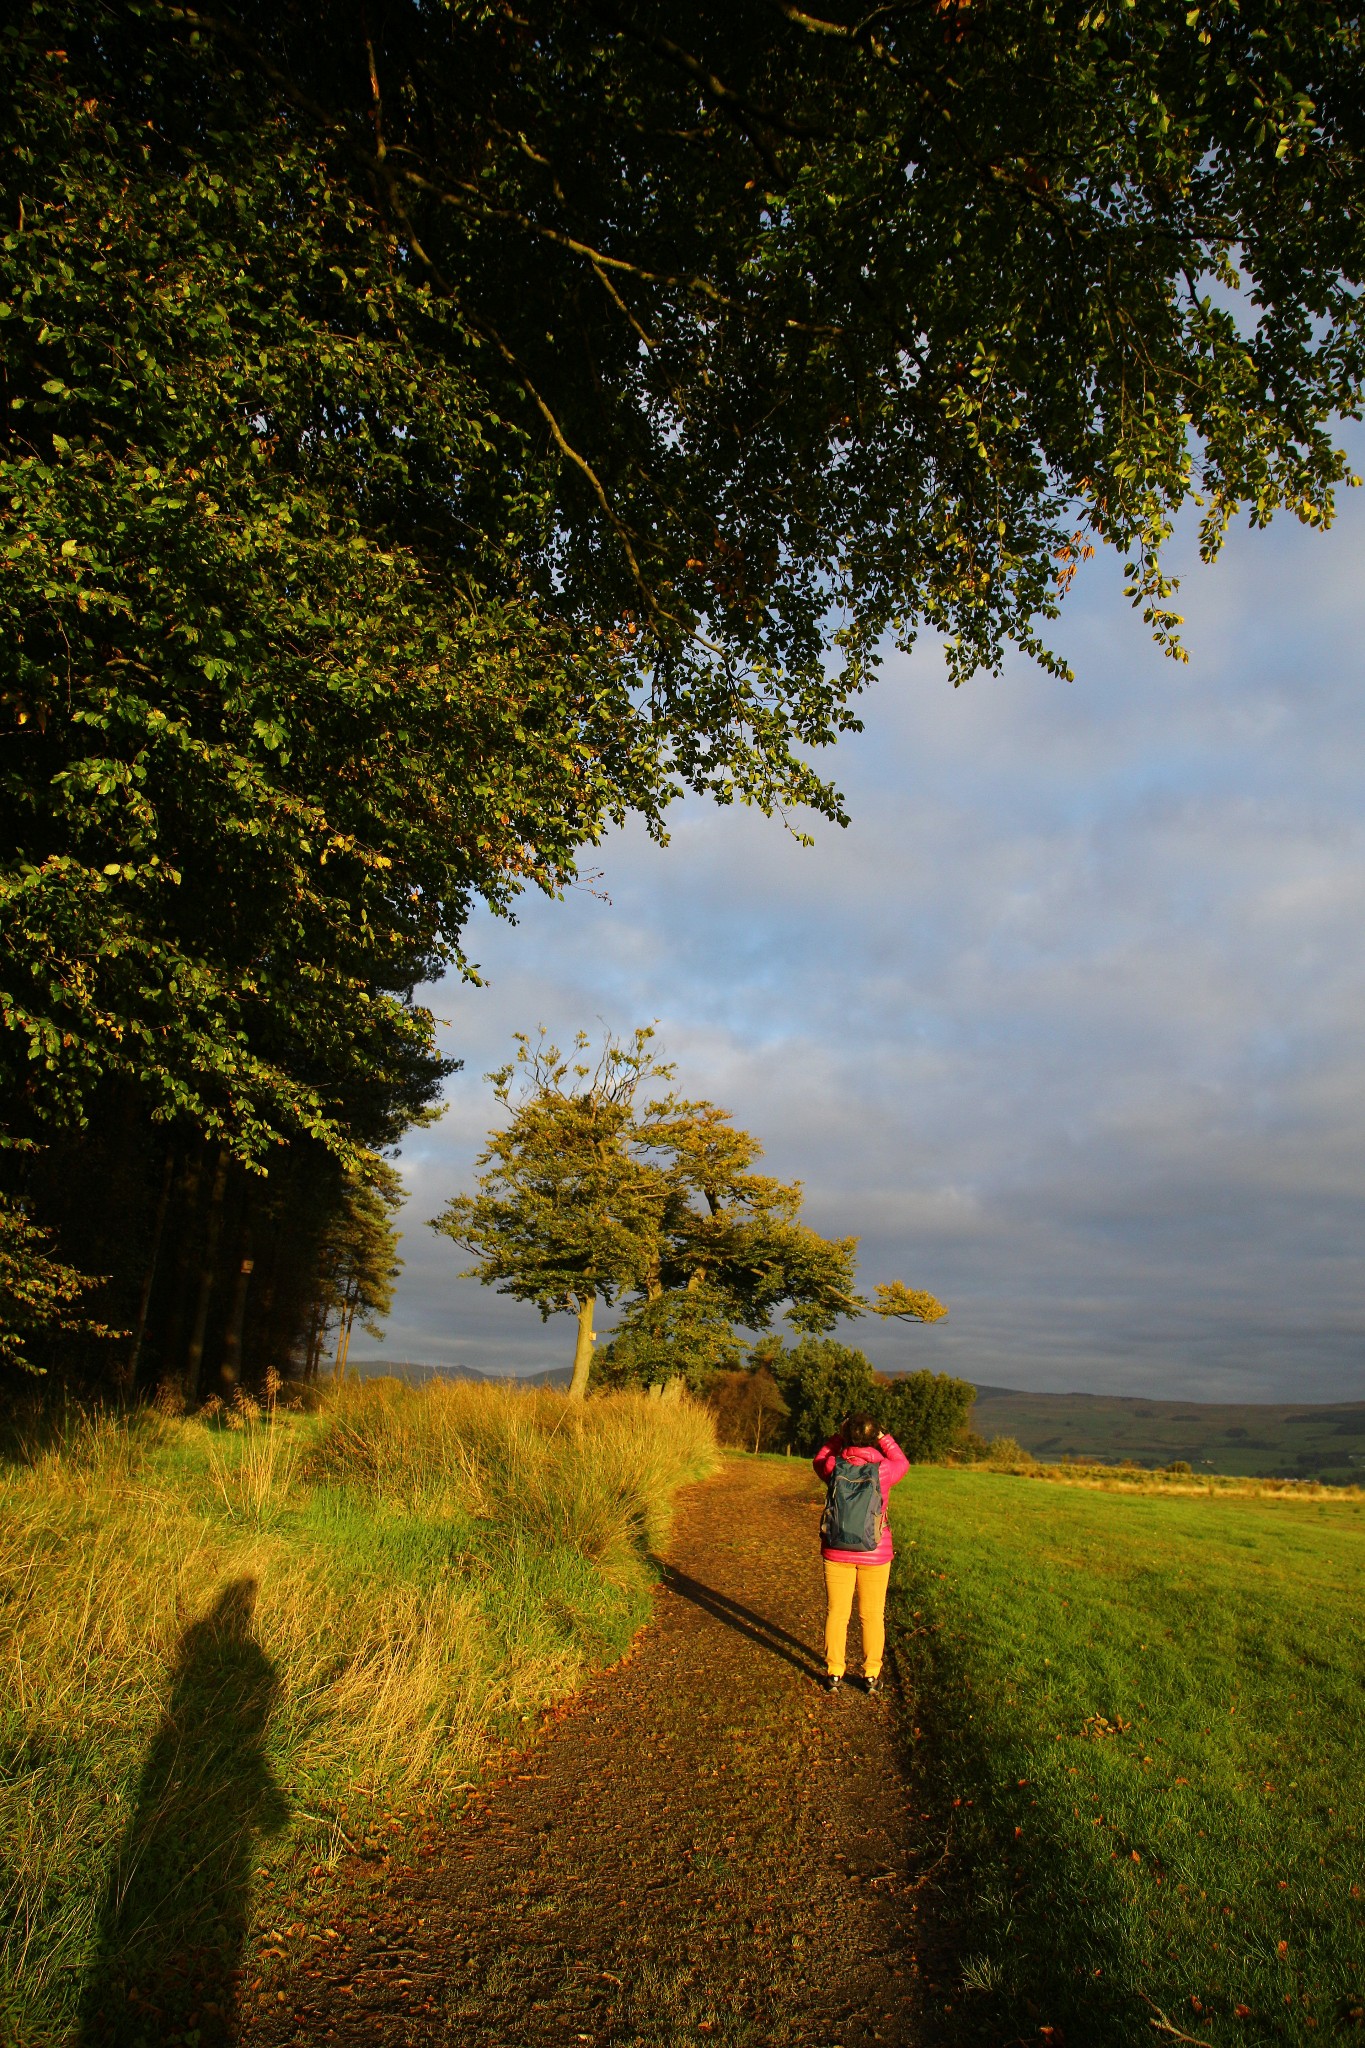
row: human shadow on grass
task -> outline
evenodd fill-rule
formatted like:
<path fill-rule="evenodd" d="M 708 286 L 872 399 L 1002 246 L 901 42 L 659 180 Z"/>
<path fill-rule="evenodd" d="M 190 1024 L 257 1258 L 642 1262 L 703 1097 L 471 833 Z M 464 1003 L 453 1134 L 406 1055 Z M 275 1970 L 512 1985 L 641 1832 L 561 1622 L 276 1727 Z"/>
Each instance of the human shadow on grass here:
<path fill-rule="evenodd" d="M 238 2039 L 240 1972 L 255 1842 L 285 1825 L 289 1810 L 267 1763 L 264 1745 L 280 1682 L 252 1630 L 257 1585 L 245 1577 L 226 1587 L 209 1614 L 186 1629 L 178 1645 L 166 1705 L 145 1759 L 134 1808 L 111 1863 L 81 2008 L 79 2048 L 157 2048 L 183 2039 L 205 2048 L 226 2048 Z"/>
<path fill-rule="evenodd" d="M 769 1619 L 663 1562 L 659 1568 L 664 1583 L 670 1590 L 807 1675 L 818 1676 L 824 1669 L 823 1658 L 806 1643 Z"/>

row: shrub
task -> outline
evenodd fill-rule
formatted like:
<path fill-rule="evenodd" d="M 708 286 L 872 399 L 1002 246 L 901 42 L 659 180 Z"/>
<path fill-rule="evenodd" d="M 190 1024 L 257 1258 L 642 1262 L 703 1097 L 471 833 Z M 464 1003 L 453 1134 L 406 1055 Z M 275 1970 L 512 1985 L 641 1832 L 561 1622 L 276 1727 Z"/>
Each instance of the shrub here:
<path fill-rule="evenodd" d="M 754 1452 L 781 1447 L 786 1441 L 789 1409 L 768 1366 L 761 1364 L 751 1369 L 726 1372 L 716 1375 L 706 1395 L 707 1404 L 715 1418 L 718 1437 L 726 1445 Z"/>
<path fill-rule="evenodd" d="M 851 1410 L 875 1409 L 879 1392 L 870 1363 L 863 1352 L 827 1338 L 806 1337 L 789 1350 L 776 1346 L 760 1346 L 753 1356 L 766 1362 L 789 1412 L 786 1441 L 801 1455 L 811 1456 Z"/>
<path fill-rule="evenodd" d="M 882 1381 L 877 1387 L 874 1406 L 883 1427 L 891 1431 L 912 1463 L 943 1461 L 963 1440 L 976 1394 L 973 1385 L 945 1374 L 918 1371 Z"/>
<path fill-rule="evenodd" d="M 990 1454 L 990 1444 L 979 1432 L 967 1428 L 953 1444 L 950 1455 L 951 1459 L 961 1463 L 974 1464 L 987 1461 Z"/>
<path fill-rule="evenodd" d="M 1022 1447 L 1015 1438 L 1004 1436 L 998 1436 L 991 1439 L 988 1446 L 988 1462 L 993 1466 L 1003 1468 L 1032 1467 L 1038 1462 L 1033 1455 Z"/>

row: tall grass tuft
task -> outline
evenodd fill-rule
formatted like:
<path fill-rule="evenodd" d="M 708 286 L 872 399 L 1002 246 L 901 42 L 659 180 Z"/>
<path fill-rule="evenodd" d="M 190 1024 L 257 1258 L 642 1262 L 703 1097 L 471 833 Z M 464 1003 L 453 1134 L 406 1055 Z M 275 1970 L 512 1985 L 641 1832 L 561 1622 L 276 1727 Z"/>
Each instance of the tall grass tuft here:
<path fill-rule="evenodd" d="M 382 1500 L 409 1505 L 451 1503 L 478 1522 L 545 1546 L 564 1544 L 591 1560 L 663 1541 L 675 1488 L 714 1462 L 715 1438 L 709 1412 L 694 1403 L 664 1404 L 625 1394 L 573 1405 L 549 1390 L 524 1391 L 460 1382 L 433 1381 L 416 1391 L 390 1379 L 350 1384 L 340 1391 L 309 1469 L 316 1478 L 360 1483 Z"/>
<path fill-rule="evenodd" d="M 297 1435 L 287 1427 L 280 1427 L 277 1414 L 255 1412 L 242 1418 L 240 1439 L 210 1436 L 207 1443 L 208 1467 L 219 1502 L 230 1517 L 258 1530 L 267 1526 L 274 1513 L 287 1508 L 301 1448 Z"/>
<path fill-rule="evenodd" d="M 706 1411 L 621 1394 L 574 1407 L 554 1393 L 439 1381 L 420 1389 L 380 1382 L 343 1387 L 317 1415 L 247 1414 L 240 1428 L 152 1414 L 72 1416 L 17 1445 L 0 1471 L 0 2038 L 53 2044 L 69 2032 L 88 1976 L 115 1983 L 154 1922 L 165 1968 L 221 1939 L 225 1888 L 243 1888 L 254 1854 L 280 1873 L 325 1861 L 374 1826 L 375 1811 L 434 1801 L 474 1773 L 493 1743 L 626 1644 L 647 1612 L 651 1550 L 662 1544 L 676 1487 L 714 1467 L 716 1447 Z M 134 1931 L 130 1870 L 154 1902 L 161 1868 L 174 1911 L 150 1906 Z M 202 1794 L 182 1813 L 167 1787 L 192 1783 Z"/>

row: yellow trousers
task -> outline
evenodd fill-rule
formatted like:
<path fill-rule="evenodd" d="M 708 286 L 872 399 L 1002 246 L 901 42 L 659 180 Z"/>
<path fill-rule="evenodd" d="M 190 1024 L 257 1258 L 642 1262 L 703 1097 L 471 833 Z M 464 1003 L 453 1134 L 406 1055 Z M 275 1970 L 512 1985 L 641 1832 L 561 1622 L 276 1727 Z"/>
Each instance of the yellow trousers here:
<path fill-rule="evenodd" d="M 869 1677 L 880 1675 L 885 1645 L 885 1608 L 891 1564 L 858 1565 L 824 1560 L 827 1607 L 825 1634 L 826 1667 L 829 1674 L 842 1677 L 845 1671 L 847 1634 L 856 1586 L 862 1637 L 864 1674 Z"/>

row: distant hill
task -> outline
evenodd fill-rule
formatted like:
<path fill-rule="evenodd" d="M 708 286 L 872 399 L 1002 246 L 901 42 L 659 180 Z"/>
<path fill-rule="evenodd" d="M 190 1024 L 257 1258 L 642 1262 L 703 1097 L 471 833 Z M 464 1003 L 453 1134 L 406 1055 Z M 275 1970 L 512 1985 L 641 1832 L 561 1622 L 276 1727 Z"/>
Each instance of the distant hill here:
<path fill-rule="evenodd" d="M 394 1377 L 415 1385 L 433 1378 L 442 1378 L 482 1382 L 510 1383 L 528 1386 L 550 1386 L 567 1387 L 572 1377 L 571 1366 L 548 1368 L 529 1374 L 501 1374 L 481 1371 L 467 1366 L 381 1359 L 362 1359 L 353 1361 L 351 1369 L 363 1377 Z"/>
<path fill-rule="evenodd" d="M 1314 1477 L 1365 1484 L 1365 1401 L 1330 1404 L 1220 1404 L 1072 1393 L 1035 1393 L 983 1385 L 978 1387 L 972 1426 L 985 1437 L 1009 1436 L 1041 1460 L 1060 1462 L 1070 1456 L 1114 1462 L 1127 1459 L 1152 1467 L 1185 1458 L 1194 1469 L 1241 1475 Z"/>

